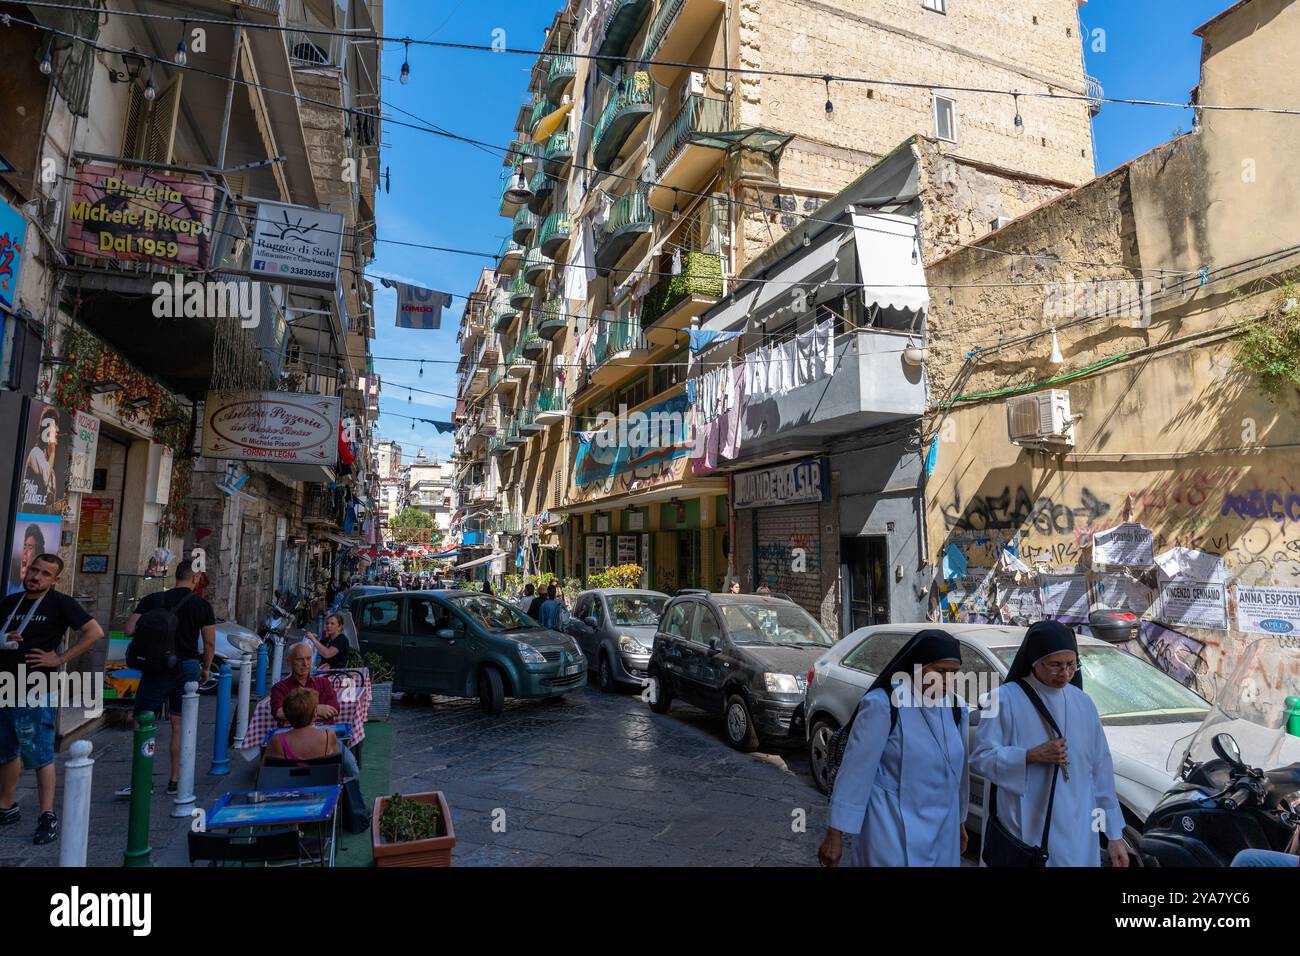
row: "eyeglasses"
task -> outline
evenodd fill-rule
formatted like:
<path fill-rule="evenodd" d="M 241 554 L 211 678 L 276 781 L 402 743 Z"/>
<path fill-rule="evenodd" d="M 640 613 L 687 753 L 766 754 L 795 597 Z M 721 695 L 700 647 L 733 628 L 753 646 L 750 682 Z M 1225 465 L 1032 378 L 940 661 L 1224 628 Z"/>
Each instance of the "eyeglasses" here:
<path fill-rule="evenodd" d="M 1042 667 L 1052 673 L 1072 673 L 1078 670 L 1079 666 L 1078 659 L 1067 663 L 1053 662 L 1046 662 L 1041 664 Z"/>

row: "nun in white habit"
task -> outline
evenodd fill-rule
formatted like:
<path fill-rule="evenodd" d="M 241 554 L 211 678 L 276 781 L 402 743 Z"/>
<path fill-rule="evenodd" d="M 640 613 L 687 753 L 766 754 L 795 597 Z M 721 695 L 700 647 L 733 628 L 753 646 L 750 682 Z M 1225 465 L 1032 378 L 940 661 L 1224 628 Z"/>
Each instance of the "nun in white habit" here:
<path fill-rule="evenodd" d="M 1104 829 L 1111 865 L 1128 866 L 1128 856 L 1122 839 L 1123 817 L 1116 795 L 1112 759 L 1097 709 L 1083 688 L 1076 637 L 1071 629 L 1058 621 L 1039 621 L 1030 627 L 1003 683 L 990 697 L 989 706 L 976 728 L 971 757 L 972 769 L 997 786 L 997 816 L 1013 836 L 1034 847 L 1042 844 L 1054 768 L 1059 766 L 1047 845 L 1047 867 L 1094 867 L 1100 865 L 1099 829 Z M 1037 694 L 1063 736 L 1058 737 L 1029 698 L 1029 692 Z"/>
<path fill-rule="evenodd" d="M 890 662 L 864 696 L 855 717 L 831 796 L 829 829 L 817 856 L 824 866 L 837 866 L 842 858 L 842 834 L 854 834 L 852 863 L 857 866 L 958 866 L 967 841 L 965 822 L 968 792 L 967 733 L 970 715 L 964 701 L 951 690 L 952 679 L 961 663 L 959 642 L 942 630 L 930 629 L 917 633 Z"/>

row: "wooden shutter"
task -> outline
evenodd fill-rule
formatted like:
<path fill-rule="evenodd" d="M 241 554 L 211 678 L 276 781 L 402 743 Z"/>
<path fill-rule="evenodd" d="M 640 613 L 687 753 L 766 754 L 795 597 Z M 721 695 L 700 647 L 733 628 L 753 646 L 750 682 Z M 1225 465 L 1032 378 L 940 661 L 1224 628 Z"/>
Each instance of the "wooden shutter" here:
<path fill-rule="evenodd" d="M 126 158 L 143 159 L 143 145 L 145 138 L 149 112 L 149 104 L 138 84 L 131 83 L 128 88 L 128 99 L 122 136 L 121 155 Z"/>
<path fill-rule="evenodd" d="M 157 94 L 148 115 L 147 131 L 143 145 L 143 155 L 136 157 L 151 162 L 170 165 L 173 161 L 173 157 L 176 127 L 179 111 L 183 75 L 178 74 L 167 87 Z"/>

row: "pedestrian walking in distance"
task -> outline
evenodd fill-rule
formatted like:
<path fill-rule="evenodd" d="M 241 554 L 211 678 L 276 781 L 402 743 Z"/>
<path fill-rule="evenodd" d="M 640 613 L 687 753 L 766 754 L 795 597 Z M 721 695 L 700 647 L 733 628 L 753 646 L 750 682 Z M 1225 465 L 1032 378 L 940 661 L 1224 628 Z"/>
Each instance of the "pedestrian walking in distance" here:
<path fill-rule="evenodd" d="M 1030 627 L 1001 686 L 990 695 L 990 712 L 977 724 L 971 758 L 972 768 L 995 786 L 996 818 L 989 821 L 983 855 L 989 865 L 1040 865 L 1005 862 L 1024 850 L 1014 842 L 1046 851 L 1046 867 L 1091 867 L 1100 866 L 1099 837 L 1093 821 L 1103 819 L 1110 864 L 1125 867 L 1130 862 L 1122 839 L 1123 817 L 1116 795 L 1111 755 L 1097 709 L 1084 689 L 1074 631 L 1058 621 L 1039 621 Z"/>
<path fill-rule="evenodd" d="M 843 834 L 854 834 L 852 863 L 857 866 L 958 866 L 968 840 L 965 825 L 969 790 L 967 749 L 968 709 L 951 684 L 961 665 L 959 642 L 938 628 L 918 632 L 882 670 L 863 698 L 849 728 L 848 743 L 831 792 L 829 828 L 817 855 L 822 866 L 835 867 L 841 862 Z"/>

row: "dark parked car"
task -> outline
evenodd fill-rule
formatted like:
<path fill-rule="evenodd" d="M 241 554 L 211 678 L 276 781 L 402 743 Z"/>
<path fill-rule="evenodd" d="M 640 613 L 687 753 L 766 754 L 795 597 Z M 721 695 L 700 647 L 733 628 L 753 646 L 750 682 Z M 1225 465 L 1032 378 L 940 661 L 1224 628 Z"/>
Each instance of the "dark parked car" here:
<path fill-rule="evenodd" d="M 369 596 L 358 600 L 354 606 L 361 651 L 377 653 L 395 667 L 394 690 L 478 698 L 485 713 L 500 714 L 506 698 L 558 697 L 584 685 L 587 678 L 585 657 L 572 637 L 545 628 L 499 598 L 470 591 L 418 591 Z"/>
<path fill-rule="evenodd" d="M 581 593 L 574 604 L 574 610 L 566 625 L 566 632 L 576 639 L 588 660 L 590 670 L 596 674 L 598 686 L 605 692 L 613 692 L 621 685 L 642 686 L 646 677 L 656 628 L 669 597 L 661 592 L 632 589 L 598 589 Z"/>
<path fill-rule="evenodd" d="M 834 642 L 808 613 L 790 601 L 770 596 L 692 593 L 678 596 L 669 601 L 657 630 L 648 669 L 647 699 L 655 713 L 666 713 L 676 698 L 724 717 L 726 739 L 733 747 L 746 752 L 756 749 L 761 737 L 780 738 L 803 733 L 802 714 L 806 675 L 810 667 Z"/>

